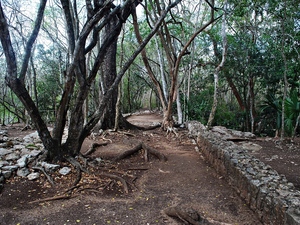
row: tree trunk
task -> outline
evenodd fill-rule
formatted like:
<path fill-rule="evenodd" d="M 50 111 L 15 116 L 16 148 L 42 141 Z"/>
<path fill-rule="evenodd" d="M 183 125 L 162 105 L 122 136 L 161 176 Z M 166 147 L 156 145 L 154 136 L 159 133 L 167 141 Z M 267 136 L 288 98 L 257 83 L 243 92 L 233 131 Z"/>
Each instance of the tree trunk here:
<path fill-rule="evenodd" d="M 117 43 L 117 38 L 111 45 L 108 49 L 102 65 L 102 73 L 104 85 L 104 94 L 108 89 L 113 83 L 116 77 L 116 65 Z M 118 97 L 118 88 L 117 88 L 112 92 L 111 97 L 107 105 L 106 111 L 104 115 L 102 126 L 103 129 L 113 129 L 115 125 L 116 111 L 116 105 Z M 104 31 L 104 40 L 115 28 L 117 24 L 117 17 L 113 17 L 107 25 L 105 26 Z M 102 92 L 99 97 L 102 98 Z"/>
<path fill-rule="evenodd" d="M 178 124 L 182 124 L 183 123 L 183 119 L 182 106 L 180 100 L 180 93 L 178 90 L 177 95 L 176 102 L 177 108 L 178 122 L 177 120 Z"/>
<path fill-rule="evenodd" d="M 285 47 L 284 49 L 285 43 L 285 33 L 284 18 L 282 18 L 281 25 L 281 30 L 282 34 L 281 39 L 281 53 L 283 60 L 284 72 L 283 76 L 284 86 L 282 104 L 281 130 L 281 137 L 280 135 L 281 140 L 283 140 L 285 135 L 285 103 L 287 96 L 288 81 L 287 78 L 287 61 L 285 53 Z"/>

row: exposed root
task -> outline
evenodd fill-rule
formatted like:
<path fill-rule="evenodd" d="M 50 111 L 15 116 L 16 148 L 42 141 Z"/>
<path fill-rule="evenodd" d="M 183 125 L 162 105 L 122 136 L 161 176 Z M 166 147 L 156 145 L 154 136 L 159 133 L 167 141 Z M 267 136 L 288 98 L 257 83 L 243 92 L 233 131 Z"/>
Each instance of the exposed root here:
<path fill-rule="evenodd" d="M 165 155 L 153 148 L 144 144 L 145 143 L 142 143 L 142 147 L 143 149 L 148 151 L 151 154 L 157 157 L 159 160 L 164 162 L 167 161 L 167 157 Z"/>
<path fill-rule="evenodd" d="M 133 134 L 129 132 L 120 131 L 116 131 L 119 133 L 127 136 L 135 137 L 136 135 Z"/>
<path fill-rule="evenodd" d="M 200 216 L 198 212 L 190 208 L 185 208 L 178 206 L 173 206 L 175 207 L 170 207 L 164 210 L 164 212 L 167 216 L 178 219 L 179 220 L 185 224 L 200 225 L 232 225 L 230 224 L 221 222 L 210 219 L 204 218 Z"/>
<path fill-rule="evenodd" d="M 111 174 L 105 173 L 101 173 L 100 176 L 103 176 L 107 177 L 117 180 L 121 182 L 124 190 L 124 193 L 128 194 L 129 192 L 128 186 L 125 180 L 125 179 L 122 178 L 118 176 Z"/>
<path fill-rule="evenodd" d="M 114 161 L 118 161 L 127 157 L 134 154 L 135 153 L 142 149 L 142 143 L 139 144 L 135 147 L 131 149 L 124 152 L 115 158 Z"/>
<path fill-rule="evenodd" d="M 75 167 L 76 171 L 76 179 L 73 184 L 71 188 L 70 189 L 70 193 L 72 189 L 72 188 L 76 186 L 78 186 L 76 185 L 80 182 L 82 175 L 82 171 L 88 173 L 88 171 L 82 167 L 78 161 L 74 158 L 69 156 L 70 157 L 66 157 L 66 160 Z"/>
<path fill-rule="evenodd" d="M 199 225 L 206 224 L 207 221 L 200 216 L 195 210 L 191 209 L 184 209 L 178 206 L 173 206 L 175 207 L 170 207 L 164 210 L 165 214 L 171 217 L 178 219 L 185 224 Z"/>
<path fill-rule="evenodd" d="M 42 172 L 43 172 L 43 173 L 46 177 L 50 184 L 53 186 L 55 185 L 53 180 L 51 176 L 47 174 L 47 173 L 44 169 L 44 168 L 36 166 L 32 167 L 32 169 L 39 170 Z"/>
<path fill-rule="evenodd" d="M 178 137 L 178 133 L 176 132 L 176 128 L 172 126 L 173 127 L 169 126 L 166 128 L 167 135 L 171 135 L 173 132 L 177 138 Z"/>
<path fill-rule="evenodd" d="M 167 157 L 163 154 L 156 150 L 148 146 L 143 143 L 139 143 L 137 146 L 131 149 L 124 152 L 115 158 L 114 161 L 118 161 L 123 159 L 131 155 L 132 155 L 142 149 L 146 150 L 145 151 L 144 157 L 147 162 L 148 160 L 148 153 L 149 153 L 155 156 L 161 161 L 167 161 Z"/>
<path fill-rule="evenodd" d="M 105 143 L 93 143 L 90 147 L 86 152 L 81 155 L 86 156 L 87 156 L 93 153 L 96 149 L 97 148 L 103 146 L 105 146 L 110 143 L 106 142 L 103 142 Z"/>

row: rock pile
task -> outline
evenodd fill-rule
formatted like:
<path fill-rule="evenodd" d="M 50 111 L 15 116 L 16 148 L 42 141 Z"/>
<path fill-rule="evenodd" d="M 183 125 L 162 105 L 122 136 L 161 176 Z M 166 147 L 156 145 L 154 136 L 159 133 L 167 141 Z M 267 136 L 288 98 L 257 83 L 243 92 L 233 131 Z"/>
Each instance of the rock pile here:
<path fill-rule="evenodd" d="M 50 173 L 59 169 L 60 165 L 51 164 L 44 162 L 38 161 L 38 157 L 43 153 L 44 149 L 40 139 L 36 131 L 28 135 L 23 138 L 9 138 L 7 130 L 0 130 L 0 190 L 3 186 L 5 180 L 10 178 L 11 176 L 15 175 L 26 178 L 29 180 L 34 180 L 40 178 L 40 171 L 36 169 L 37 167 Z M 64 168 L 60 174 L 66 175 L 70 172 L 70 168 Z"/>

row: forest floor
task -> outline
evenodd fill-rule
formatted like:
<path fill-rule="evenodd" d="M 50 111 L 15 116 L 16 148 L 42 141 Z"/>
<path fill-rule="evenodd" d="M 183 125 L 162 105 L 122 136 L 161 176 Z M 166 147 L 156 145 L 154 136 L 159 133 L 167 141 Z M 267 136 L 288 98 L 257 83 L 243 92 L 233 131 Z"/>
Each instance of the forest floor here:
<path fill-rule="evenodd" d="M 92 225 L 117 224 L 140 225 L 163 224 L 183 224 L 183 222 L 165 215 L 164 210 L 173 206 L 179 206 L 185 209 L 192 209 L 198 212 L 201 216 L 217 222 L 215 224 L 231 224 L 256 225 L 261 224 L 255 215 L 238 196 L 231 186 L 207 164 L 201 153 L 195 151 L 195 141 L 189 138 L 187 129 L 178 129 L 178 137 L 172 134 L 168 135 L 158 128 L 153 130 L 143 131 L 130 130 L 117 132 L 109 132 L 86 140 L 81 150 L 83 154 L 90 150 L 92 145 L 96 143 L 102 146 L 96 147 L 93 152 L 87 156 L 89 164 L 89 173 L 83 173 L 80 183 L 72 190 L 72 195 L 65 194 L 76 178 L 75 171 L 68 175 L 53 174 L 55 186 L 51 186 L 44 176 L 34 182 L 23 178 L 14 177 L 7 181 L 0 195 L 0 224 L 14 225 L 49 224 L 81 224 Z M 259 151 L 252 151 L 255 156 L 266 162 L 283 174 L 298 188 L 300 187 L 299 175 L 300 155 L 299 139 L 279 145 L 274 139 L 258 139 L 254 142 L 263 147 Z M 129 149 L 136 147 L 140 143 L 158 151 L 166 156 L 167 162 L 148 153 L 144 149 L 128 157 L 117 161 L 113 160 Z M 143 114 L 130 116 L 127 120 L 139 126 L 149 126 L 161 121 L 161 116 L 157 114 Z M 19 129 L 10 129 L 9 134 L 13 136 L 23 136 Z M 92 163 L 92 159 L 96 159 L 97 163 Z"/>

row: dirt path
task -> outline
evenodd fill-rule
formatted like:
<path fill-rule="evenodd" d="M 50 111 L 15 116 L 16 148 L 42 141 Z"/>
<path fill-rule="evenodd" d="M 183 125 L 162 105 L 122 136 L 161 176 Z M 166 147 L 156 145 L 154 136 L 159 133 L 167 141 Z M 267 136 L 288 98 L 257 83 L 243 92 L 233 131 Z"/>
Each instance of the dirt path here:
<path fill-rule="evenodd" d="M 45 180 L 31 181 L 20 179 L 14 179 L 7 183 L 1 195 L 0 210 L 0 224 L 88 224 L 124 224 L 133 225 L 168 224 L 182 224 L 166 215 L 162 211 L 170 206 L 179 205 L 196 210 L 203 216 L 219 221 L 234 224 L 260 224 L 253 212 L 245 205 L 223 178 L 218 176 L 212 168 L 208 166 L 201 155 L 195 151 L 195 146 L 192 140 L 188 138 L 186 129 L 178 131 L 180 137 L 168 136 L 158 129 L 152 131 L 138 132 L 129 131 L 135 136 L 130 136 L 120 133 L 110 133 L 104 137 L 113 143 L 98 148 L 90 157 L 95 158 L 107 159 L 120 153 L 116 150 L 131 148 L 141 141 L 165 154 L 169 160 L 161 162 L 154 157 L 150 157 L 150 162 L 144 162 L 142 152 L 115 164 L 110 164 L 111 169 L 126 172 L 126 174 L 136 178 L 132 182 L 133 186 L 128 194 L 123 194 L 122 185 L 113 182 L 101 185 L 107 189 L 100 191 L 95 188 L 78 193 L 70 199 L 35 203 L 28 203 L 43 198 L 50 197 L 60 192 L 64 186 L 50 188 Z M 83 153 L 91 143 L 103 141 L 99 139 L 95 140 L 88 139 L 85 143 Z M 151 124 L 158 115 L 142 118 Z M 89 177 L 83 177 L 83 182 L 88 179 L 93 180 Z"/>

